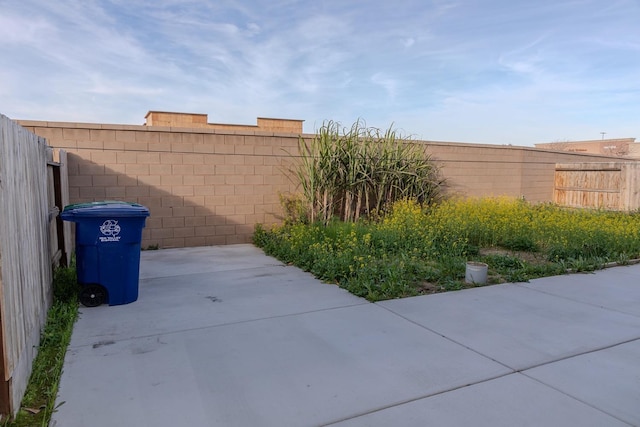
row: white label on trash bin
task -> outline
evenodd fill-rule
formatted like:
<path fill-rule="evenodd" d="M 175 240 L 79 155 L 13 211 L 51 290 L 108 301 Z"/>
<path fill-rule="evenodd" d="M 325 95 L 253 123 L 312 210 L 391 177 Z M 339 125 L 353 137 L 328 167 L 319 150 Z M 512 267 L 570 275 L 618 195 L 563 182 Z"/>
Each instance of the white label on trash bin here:
<path fill-rule="evenodd" d="M 120 240 L 120 236 L 117 235 L 121 232 L 121 228 L 118 224 L 118 220 L 109 219 L 111 220 L 105 220 L 103 224 L 99 228 L 101 233 L 107 237 L 99 237 L 100 242 L 117 242 Z"/>

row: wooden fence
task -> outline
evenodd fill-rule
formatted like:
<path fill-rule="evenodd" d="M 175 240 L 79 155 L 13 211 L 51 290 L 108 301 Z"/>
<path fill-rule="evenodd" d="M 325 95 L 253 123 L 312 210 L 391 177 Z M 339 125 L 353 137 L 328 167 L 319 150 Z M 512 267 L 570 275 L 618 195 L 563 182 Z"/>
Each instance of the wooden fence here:
<path fill-rule="evenodd" d="M 554 191 L 554 202 L 564 206 L 572 207 L 589 208 L 624 211 L 631 211 L 640 209 L 640 162 L 632 161 L 628 162 L 608 162 L 586 163 L 556 164 Z"/>
<path fill-rule="evenodd" d="M 59 210 L 68 199 L 67 183 L 66 170 L 59 161 L 65 159 L 65 153 L 56 156 L 45 140 L 21 127 L 4 116 L 0 115 L 0 344 L 0 414 L 15 413 L 18 409 L 26 387 L 40 340 L 40 336 L 52 299 L 52 268 L 68 257 L 64 246 L 65 238 L 60 235 L 63 225 L 58 216 Z"/>

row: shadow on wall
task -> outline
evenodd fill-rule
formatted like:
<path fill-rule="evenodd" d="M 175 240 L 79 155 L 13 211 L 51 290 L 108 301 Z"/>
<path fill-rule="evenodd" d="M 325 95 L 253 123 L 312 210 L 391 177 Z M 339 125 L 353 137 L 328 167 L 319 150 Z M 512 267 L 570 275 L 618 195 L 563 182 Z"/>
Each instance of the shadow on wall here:
<path fill-rule="evenodd" d="M 278 199 L 278 195 L 252 194 L 235 194 L 237 186 L 209 183 L 205 181 L 215 181 L 215 175 L 178 175 L 175 165 L 158 165 L 160 170 L 164 166 L 165 175 L 149 173 L 150 165 L 134 165 L 137 170 L 147 174 L 130 175 L 106 166 L 92 162 L 76 154 L 68 153 L 70 203 L 76 203 L 109 200 L 116 200 L 139 203 L 151 211 L 142 235 L 142 248 L 156 247 L 163 248 L 250 243 L 256 223 L 275 223 L 279 221 L 279 212 L 267 212 L 273 204 L 265 204 L 265 197 Z"/>

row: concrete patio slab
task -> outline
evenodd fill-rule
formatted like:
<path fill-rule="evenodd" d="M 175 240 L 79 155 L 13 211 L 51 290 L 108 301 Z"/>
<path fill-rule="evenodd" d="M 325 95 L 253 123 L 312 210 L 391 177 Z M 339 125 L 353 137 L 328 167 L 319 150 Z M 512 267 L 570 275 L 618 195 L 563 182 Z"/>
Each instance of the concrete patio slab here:
<path fill-rule="evenodd" d="M 76 326 L 71 345 L 89 344 L 97 340 L 123 339 L 219 325 L 345 306 L 367 304 L 365 300 L 356 297 L 336 286 L 324 284 L 316 280 L 310 275 L 292 267 L 277 266 L 240 270 L 140 280 L 140 296 L 135 306 L 125 305 L 109 307 L 105 305 L 95 308 L 81 308 L 80 315 L 83 320 Z M 113 318 L 119 319 L 114 323 Z"/>
<path fill-rule="evenodd" d="M 67 400 L 55 417 L 60 426 L 105 426 L 124 425 L 147 426 L 169 425 L 248 426 L 318 425 L 503 375 L 511 371 L 502 366 L 371 304 L 367 304 L 179 332 L 72 347 L 65 363 L 66 374 L 61 384 L 60 394 Z M 108 404 L 100 405 L 99 396 L 108 396 Z M 84 414 L 79 408 L 92 408 Z"/>
<path fill-rule="evenodd" d="M 336 427 L 365 427 L 374 426 L 419 427 L 429 426 L 448 427 L 470 426 L 479 427 L 544 426 L 628 426 L 622 422 L 566 395 L 543 385 L 520 374 L 513 374 L 507 376 L 391 408 L 335 424 Z"/>
<path fill-rule="evenodd" d="M 283 263 L 272 257 L 266 257 L 260 249 L 250 244 L 240 244 L 236 245 L 198 247 L 151 251 L 142 251 L 141 256 L 140 279 L 145 279 L 163 277 L 171 277 L 203 273 L 238 270 L 274 266 L 283 266 Z"/>
<path fill-rule="evenodd" d="M 82 308 L 65 361 L 52 427 L 100 426 L 193 426 L 444 425 L 602 425 L 639 424 L 638 368 L 640 325 L 635 288 L 640 281 L 640 268 L 607 269 L 593 284 L 578 275 L 539 279 L 529 284 L 511 284 L 372 304 L 333 285 L 324 284 L 298 269 L 278 262 L 250 245 L 230 246 L 142 252 L 141 263 L 140 299 L 132 304 L 110 307 Z M 582 288 L 581 302 L 571 293 Z"/>
<path fill-rule="evenodd" d="M 640 339 L 632 342 L 618 345 L 610 348 L 560 361 L 525 371 L 524 374 L 560 391 L 570 395 L 604 412 L 612 414 L 634 426 L 640 426 Z"/>
<path fill-rule="evenodd" d="M 526 369 L 541 364 L 609 346 L 618 343 L 640 338 L 640 318 L 536 291 L 519 284 L 506 284 L 434 295 L 380 302 L 379 304 L 399 315 L 516 370 Z"/>
<path fill-rule="evenodd" d="M 553 295 L 565 297 L 569 299 L 634 315 L 640 316 L 640 281 L 632 280 L 640 276 L 640 263 L 632 266 L 626 266 L 597 271 L 592 273 L 565 275 L 533 280 L 522 285 L 526 287 Z"/>

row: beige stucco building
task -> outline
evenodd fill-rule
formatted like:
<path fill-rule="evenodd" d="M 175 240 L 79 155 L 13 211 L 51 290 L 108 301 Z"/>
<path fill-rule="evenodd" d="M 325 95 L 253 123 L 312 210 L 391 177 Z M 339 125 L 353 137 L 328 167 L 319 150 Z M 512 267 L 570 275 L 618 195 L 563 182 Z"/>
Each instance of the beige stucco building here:
<path fill-rule="evenodd" d="M 640 159 L 640 143 L 636 143 L 634 138 L 618 138 L 616 139 L 584 140 L 582 141 L 569 141 L 535 144 L 536 148 L 551 150 L 590 154 L 595 154 L 628 158 L 636 158 Z"/>

